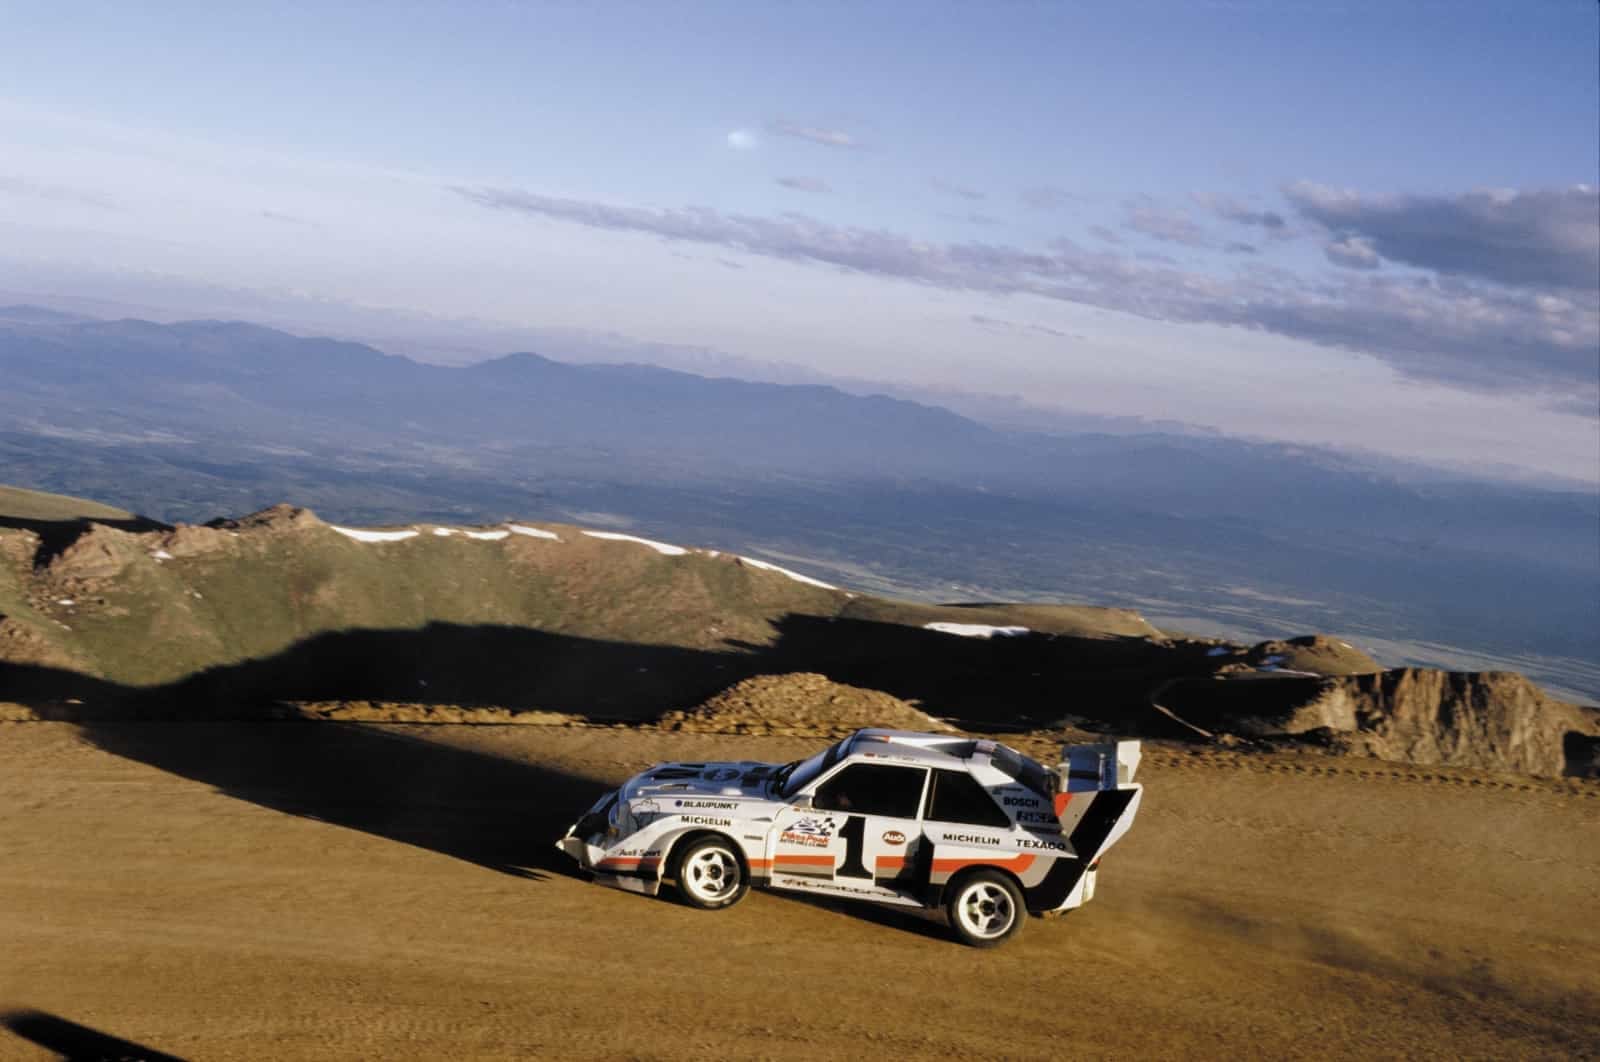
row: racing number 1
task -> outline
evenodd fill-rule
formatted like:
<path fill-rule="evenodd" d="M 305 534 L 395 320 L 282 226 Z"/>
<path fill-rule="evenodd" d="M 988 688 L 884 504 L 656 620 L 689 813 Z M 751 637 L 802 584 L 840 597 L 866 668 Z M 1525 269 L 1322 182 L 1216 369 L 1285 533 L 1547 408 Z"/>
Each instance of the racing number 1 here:
<path fill-rule="evenodd" d="M 836 876 L 871 879 L 873 875 L 864 865 L 864 844 L 865 816 L 851 815 L 837 834 L 846 841 L 846 853 L 844 862 L 835 872 Z"/>

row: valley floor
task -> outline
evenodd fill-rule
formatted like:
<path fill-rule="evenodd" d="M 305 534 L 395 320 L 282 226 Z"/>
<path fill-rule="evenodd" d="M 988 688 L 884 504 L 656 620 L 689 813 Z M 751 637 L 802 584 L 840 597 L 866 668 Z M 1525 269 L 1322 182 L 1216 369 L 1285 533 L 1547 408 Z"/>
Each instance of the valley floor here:
<path fill-rule="evenodd" d="M 1299 755 L 1235 757 L 1150 748 L 1140 774 L 1149 789 L 1140 821 L 1104 864 L 1095 901 L 1058 922 L 1032 921 L 1012 944 L 986 953 L 956 946 L 937 923 L 871 908 L 826 906 L 763 893 L 716 915 L 593 886 L 571 875 L 550 843 L 600 790 L 653 761 L 686 758 L 788 759 L 813 751 L 817 741 L 553 727 L 415 727 L 320 723 L 0 723 L 0 1059 L 53 1058 L 44 1045 L 102 1034 L 189 1059 L 641 1057 L 1272 1057 L 1571 1057 L 1594 1051 L 1600 1027 L 1600 785 L 1535 781 Z"/>

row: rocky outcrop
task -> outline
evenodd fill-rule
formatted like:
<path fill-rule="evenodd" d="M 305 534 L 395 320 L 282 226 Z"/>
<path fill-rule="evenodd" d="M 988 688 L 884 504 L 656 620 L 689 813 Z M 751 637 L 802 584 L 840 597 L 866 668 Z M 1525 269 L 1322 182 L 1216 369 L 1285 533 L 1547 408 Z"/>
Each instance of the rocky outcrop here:
<path fill-rule="evenodd" d="M 1441 764 L 1550 776 L 1592 774 L 1591 742 L 1600 741 L 1600 711 L 1554 700 L 1520 674 L 1505 672 L 1464 673 L 1417 669 L 1398 669 L 1374 675 L 1353 676 L 1332 681 L 1317 699 L 1297 712 L 1297 722 L 1327 721 L 1339 733 L 1339 743 L 1351 750 L 1384 759 L 1420 764 Z"/>
<path fill-rule="evenodd" d="M 1372 657 L 1345 641 L 1327 635 L 1316 634 L 1260 643 L 1250 649 L 1247 655 L 1252 666 L 1329 675 L 1348 675 L 1377 673 L 1382 668 Z"/>
<path fill-rule="evenodd" d="M 148 548 L 146 536 L 95 523 L 49 563 L 49 572 L 58 578 L 99 579 L 116 575 L 135 559 L 144 555 Z"/>
<path fill-rule="evenodd" d="M 1523 675 L 1506 672 L 1450 672 L 1421 669 L 1397 669 L 1377 673 L 1322 677 L 1249 673 L 1171 683 L 1156 692 L 1155 706 L 1205 736 L 1231 735 L 1260 739 L 1298 738 L 1316 741 L 1341 752 L 1421 765 L 1445 765 L 1533 775 L 1595 777 L 1600 738 L 1600 709 L 1580 707 L 1551 698 Z"/>
<path fill-rule="evenodd" d="M 238 519 L 220 519 L 209 522 L 205 528 L 223 531 L 294 531 L 323 526 L 323 521 L 310 509 L 281 503 Z"/>

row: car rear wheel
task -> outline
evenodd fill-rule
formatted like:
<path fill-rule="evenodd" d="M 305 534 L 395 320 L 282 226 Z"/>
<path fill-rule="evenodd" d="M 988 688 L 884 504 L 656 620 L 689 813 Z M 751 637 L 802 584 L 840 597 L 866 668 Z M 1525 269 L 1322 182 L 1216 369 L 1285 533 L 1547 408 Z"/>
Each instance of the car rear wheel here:
<path fill-rule="evenodd" d="M 710 910 L 728 907 L 742 899 L 749 887 L 740 859 L 731 842 L 719 837 L 705 837 L 689 843 L 679 858 L 677 872 L 677 889 L 686 903 L 697 908 Z"/>
<path fill-rule="evenodd" d="M 946 907 L 949 923 L 961 942 L 977 947 L 991 947 L 999 944 L 1020 932 L 1026 916 L 1023 897 L 1014 881 L 999 871 L 981 870 L 969 873 L 958 881 L 950 894 Z"/>

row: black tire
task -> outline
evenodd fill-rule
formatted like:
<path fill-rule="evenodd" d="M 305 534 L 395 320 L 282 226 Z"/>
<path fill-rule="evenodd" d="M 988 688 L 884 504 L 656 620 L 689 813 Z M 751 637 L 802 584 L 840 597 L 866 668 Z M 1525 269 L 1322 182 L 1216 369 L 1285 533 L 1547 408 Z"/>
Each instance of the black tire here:
<path fill-rule="evenodd" d="M 995 947 L 1020 933 L 1027 916 L 1022 892 L 1013 879 L 1000 871 L 981 869 L 965 873 L 947 889 L 946 913 L 952 930 L 961 942 L 979 948 Z"/>
<path fill-rule="evenodd" d="M 705 836 L 687 843 L 676 858 L 676 886 L 678 894 L 687 905 L 704 910 L 720 910 L 734 905 L 745 896 L 749 889 L 749 881 L 743 863 L 733 842 L 721 836 Z"/>

